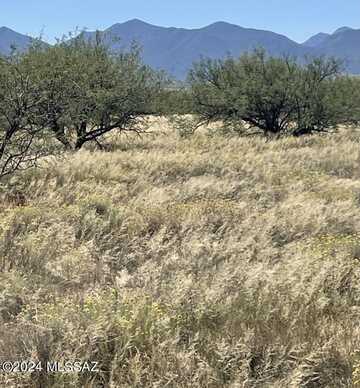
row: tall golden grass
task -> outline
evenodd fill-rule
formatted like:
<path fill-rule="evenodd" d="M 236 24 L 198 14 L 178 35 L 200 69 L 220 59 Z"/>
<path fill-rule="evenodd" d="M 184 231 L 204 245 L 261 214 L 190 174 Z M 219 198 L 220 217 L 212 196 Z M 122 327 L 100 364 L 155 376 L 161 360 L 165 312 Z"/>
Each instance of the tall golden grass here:
<path fill-rule="evenodd" d="M 183 140 L 162 121 L 151 135 L 118 139 L 107 152 L 88 150 L 68 155 L 61 160 L 48 160 L 42 167 L 13 177 L 1 185 L 0 226 L 0 359 L 5 360 L 89 360 L 99 362 L 101 372 L 76 374 L 17 373 L 0 375 L 0 385 L 5 387 L 274 387 L 353 387 L 360 381 L 360 131 L 347 130 L 335 135 L 266 141 L 260 138 L 229 138 L 208 135 L 203 131 Z"/>

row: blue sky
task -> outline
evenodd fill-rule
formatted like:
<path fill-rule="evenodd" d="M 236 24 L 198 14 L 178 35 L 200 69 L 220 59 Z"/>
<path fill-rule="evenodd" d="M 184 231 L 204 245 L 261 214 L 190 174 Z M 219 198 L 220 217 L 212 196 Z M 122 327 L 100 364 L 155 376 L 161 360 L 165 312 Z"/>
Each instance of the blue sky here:
<path fill-rule="evenodd" d="M 77 27 L 92 30 L 106 28 L 115 23 L 137 18 L 153 24 L 189 28 L 195 28 L 202 27 L 216 21 L 225 21 L 247 27 L 270 30 L 286 35 L 300 43 L 317 32 L 332 32 L 339 27 L 346 26 L 360 29 L 360 0 L 224 0 L 220 1 L 202 0 L 64 0 L 3 0 L 1 5 L 0 20 L 0 25 L 6 26 L 19 32 L 37 36 L 42 30 L 45 38 L 50 41 L 66 32 L 73 31 Z"/>

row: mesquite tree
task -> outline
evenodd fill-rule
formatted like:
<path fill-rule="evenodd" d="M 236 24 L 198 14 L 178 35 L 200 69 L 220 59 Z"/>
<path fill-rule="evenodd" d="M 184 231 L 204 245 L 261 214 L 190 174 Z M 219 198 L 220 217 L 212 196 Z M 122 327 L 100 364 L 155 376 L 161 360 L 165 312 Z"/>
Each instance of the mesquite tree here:
<path fill-rule="evenodd" d="M 34 82 L 24 68 L 22 62 L 22 57 L 13 52 L 9 57 L 0 57 L 0 178 L 11 174 L 18 170 L 22 170 L 34 166 L 40 157 L 48 154 L 50 150 L 47 139 L 46 130 L 46 118 L 39 116 L 39 110 L 40 106 L 44 101 L 39 89 L 39 85 Z"/>
<path fill-rule="evenodd" d="M 163 84 L 163 79 L 159 74 L 143 64 L 137 47 L 133 46 L 126 52 L 114 53 L 98 39 L 90 41 L 80 36 L 69 41 L 61 41 L 51 47 L 38 46 L 32 47 L 23 59 L 24 65 L 31 74 L 31 78 L 38 84 L 44 101 L 39 110 L 39 117 L 43 118 L 42 125 L 47 125 L 54 135 L 66 148 L 79 149 L 87 142 L 96 141 L 102 136 L 114 130 L 140 132 L 142 119 L 154 111 L 153 103 Z"/>
<path fill-rule="evenodd" d="M 222 121 L 225 126 L 237 128 L 247 133 L 254 127 L 257 131 L 269 136 L 284 134 L 300 135 L 315 132 L 320 132 L 336 127 L 342 116 L 342 105 L 336 90 L 335 80 L 340 76 L 340 63 L 333 59 L 318 58 L 312 59 L 302 66 L 293 58 L 278 58 L 268 57 L 263 50 L 255 50 L 254 53 L 242 55 L 239 59 L 229 58 L 222 60 L 205 59 L 194 65 L 189 74 L 189 80 L 193 103 L 193 108 L 199 121 L 203 122 Z M 248 126 L 240 125 L 244 123 Z"/>

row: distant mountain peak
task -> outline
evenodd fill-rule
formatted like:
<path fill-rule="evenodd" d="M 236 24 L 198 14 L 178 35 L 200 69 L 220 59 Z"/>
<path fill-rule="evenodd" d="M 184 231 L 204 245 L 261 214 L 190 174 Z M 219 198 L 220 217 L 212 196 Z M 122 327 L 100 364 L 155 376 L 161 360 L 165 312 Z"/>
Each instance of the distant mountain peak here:
<path fill-rule="evenodd" d="M 307 40 L 303 43 L 304 46 L 314 48 L 321 45 L 321 44 L 325 42 L 325 40 L 329 38 L 330 36 L 330 34 L 325 33 L 321 32 L 313 36 Z"/>
<path fill-rule="evenodd" d="M 8 32 L 18 34 L 18 33 L 11 29 L 5 26 L 1 26 L 0 29 L 1 32 Z"/>
<path fill-rule="evenodd" d="M 233 25 L 231 26 L 235 25 L 224 21 L 218 21 L 213 23 L 212 22 L 209 26 L 208 24 L 208 27 L 213 26 L 226 26 Z"/>
<path fill-rule="evenodd" d="M 149 24 L 145 22 L 144 21 L 137 18 L 133 18 L 135 19 L 131 19 L 123 23 L 124 24 Z"/>
<path fill-rule="evenodd" d="M 205 29 L 216 29 L 223 30 L 238 29 L 242 29 L 243 27 L 230 23 L 223 21 L 219 21 L 217 22 L 211 23 L 211 24 L 205 27 L 202 28 Z"/>
<path fill-rule="evenodd" d="M 114 27 L 125 26 L 134 28 L 149 27 L 155 27 L 151 24 L 136 18 L 120 23 L 117 23 L 110 27 L 110 28 Z"/>
<path fill-rule="evenodd" d="M 348 31 L 352 31 L 353 29 L 349 27 L 345 26 L 343 27 L 342 27 L 338 29 L 333 33 L 334 35 L 340 33 L 342 33 Z"/>
<path fill-rule="evenodd" d="M 106 31 L 110 31 L 124 30 L 141 31 L 145 31 L 148 29 L 160 28 L 162 27 L 158 27 L 151 24 L 135 18 L 121 23 L 117 23 L 109 27 Z"/>

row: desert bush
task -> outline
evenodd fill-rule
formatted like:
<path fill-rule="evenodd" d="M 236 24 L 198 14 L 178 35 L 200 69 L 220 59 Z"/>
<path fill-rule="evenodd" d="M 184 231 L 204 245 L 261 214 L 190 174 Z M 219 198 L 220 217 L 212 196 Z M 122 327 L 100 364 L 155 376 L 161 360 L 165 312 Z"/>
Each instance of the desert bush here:
<path fill-rule="evenodd" d="M 354 125 L 358 125 L 360 121 L 360 78 L 356 76 L 349 76 L 351 75 L 339 77 L 336 81 L 336 87 L 334 91 L 338 100 L 342 102 L 343 106 L 343 122 L 347 124 Z"/>
<path fill-rule="evenodd" d="M 157 102 L 158 106 L 158 111 L 164 115 L 168 116 L 173 115 L 177 115 L 192 114 L 192 101 L 190 91 L 186 85 L 181 85 L 169 83 L 168 87 L 161 91 L 156 102 Z"/>
<path fill-rule="evenodd" d="M 257 50 L 253 53 L 243 55 L 239 59 L 229 58 L 222 60 L 203 59 L 193 67 L 189 74 L 189 80 L 193 102 L 193 108 L 197 116 L 198 122 L 207 122 L 222 121 L 225 129 L 243 133 L 253 133 L 252 129 L 268 136 L 277 136 L 283 134 L 291 134 L 296 136 L 316 132 L 322 132 L 328 129 L 336 128 L 344 117 L 341 97 L 334 81 L 339 77 L 341 68 L 339 62 L 333 59 L 317 58 L 310 60 L 302 66 L 294 58 L 280 58 L 268 57 L 263 50 Z"/>
<path fill-rule="evenodd" d="M 140 58 L 140 50 L 134 45 L 128 51 L 115 54 L 104 44 L 99 37 L 94 41 L 87 40 L 81 35 L 70 40 L 60 40 L 53 46 L 45 46 L 34 45 L 22 59 L 23 66 L 27 69 L 31 79 L 35 80 L 42 97 L 42 103 L 39 108 L 39 114 L 45 119 L 40 123 L 46 126 L 67 149 L 80 149 L 85 143 L 93 141 L 99 144 L 99 138 L 113 130 L 140 132 L 144 129 L 140 124 L 144 122 L 144 117 L 150 113 L 154 113 L 154 106 L 153 102 L 162 85 L 163 77 L 143 64 Z"/>
<path fill-rule="evenodd" d="M 8 57 L 0 57 L 0 178 L 5 176 L 10 175 L 16 171 L 26 169 L 35 165 L 38 159 L 43 156 L 51 153 L 51 147 L 47 139 L 46 126 L 46 117 L 40 117 L 38 109 L 43 102 L 43 97 L 39 88 L 39 83 L 35 80 L 29 78 L 29 74 L 22 64 L 23 56 L 14 52 Z"/>
<path fill-rule="evenodd" d="M 95 142 L 101 147 L 99 138 L 114 130 L 120 132 L 129 131 L 140 133 L 146 129 L 146 116 L 160 110 L 159 93 L 166 81 L 162 73 L 155 72 L 141 62 L 139 49 L 135 45 L 125 52 L 114 54 L 98 38 L 94 41 L 86 41 L 81 33 L 78 37 L 68 40 L 62 39 L 53 46 L 39 44 L 36 40 L 26 53 L 20 54 L 14 53 L 9 57 L 0 59 L 0 100 L 0 177 L 11 174 L 15 171 L 34 166 L 41 156 L 52 154 L 56 151 L 54 139 L 58 141 L 67 149 L 80 149 L 86 142 Z"/>

